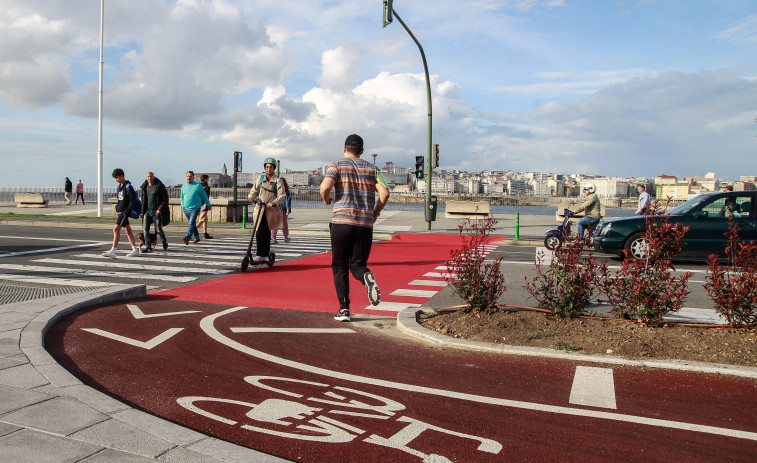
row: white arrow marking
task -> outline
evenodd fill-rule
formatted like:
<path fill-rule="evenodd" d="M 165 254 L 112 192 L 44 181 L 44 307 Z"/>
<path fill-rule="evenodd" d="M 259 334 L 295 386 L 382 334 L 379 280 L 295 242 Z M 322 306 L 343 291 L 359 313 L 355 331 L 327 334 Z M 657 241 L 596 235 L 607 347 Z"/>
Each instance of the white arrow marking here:
<path fill-rule="evenodd" d="M 127 304 L 127 307 L 130 311 L 136 320 L 137 319 L 152 318 L 157 317 L 177 315 L 187 314 L 194 313 L 199 313 L 200 311 L 186 311 L 152 314 L 146 315 L 137 305 Z"/>
<path fill-rule="evenodd" d="M 119 335 L 95 328 L 82 328 L 82 330 L 105 337 L 110 339 L 128 344 L 137 347 L 150 350 L 160 344 L 172 337 L 176 334 L 183 330 L 183 328 L 171 328 L 151 339 L 145 342 Z"/>
<path fill-rule="evenodd" d="M 325 334 L 348 333 L 354 333 L 353 330 L 346 328 L 277 328 L 255 327 L 237 327 L 230 330 L 235 333 L 294 333 L 303 334 L 320 333 Z"/>

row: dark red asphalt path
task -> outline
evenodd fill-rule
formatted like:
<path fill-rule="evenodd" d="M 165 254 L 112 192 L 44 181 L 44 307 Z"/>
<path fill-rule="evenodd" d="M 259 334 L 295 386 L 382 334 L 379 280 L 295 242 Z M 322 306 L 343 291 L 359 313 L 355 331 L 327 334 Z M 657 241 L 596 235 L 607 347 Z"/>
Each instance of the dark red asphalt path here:
<path fill-rule="evenodd" d="M 451 461 L 678 461 L 753 461 L 757 452 L 757 382 L 747 379 L 652 369 L 613 368 L 617 410 L 570 405 L 569 396 L 577 362 L 438 349 L 381 334 L 375 329 L 337 323 L 321 313 L 159 300 L 150 298 L 133 302 L 143 314 L 177 314 L 151 318 L 136 318 L 125 304 L 109 305 L 66 316 L 47 333 L 46 345 L 55 358 L 85 382 L 136 407 L 213 436 L 296 461 L 422 461 L 430 455 L 440 455 Z M 174 335 L 149 349 L 135 345 L 165 333 Z M 296 332 L 291 329 L 324 330 L 316 333 Z M 679 427 L 709 426 L 695 431 Z"/>
<path fill-rule="evenodd" d="M 250 267 L 255 270 L 188 286 L 154 293 L 150 296 L 181 301 L 191 301 L 336 313 L 339 308 L 331 271 L 331 253 L 325 253 L 268 267 L 264 266 Z M 397 234 L 389 241 L 374 244 L 368 266 L 376 276 L 382 293 L 382 302 L 425 302 L 415 297 L 394 296 L 390 294 L 399 288 L 408 288 L 408 283 L 423 276 L 427 272 L 442 272 L 435 267 L 443 266 L 450 258 L 450 251 L 461 247 L 460 235 L 442 234 L 414 234 Z M 351 313 L 356 314 L 378 312 L 370 309 L 365 310 L 370 304 L 364 286 L 350 277 Z M 393 315 L 397 313 L 382 312 Z M 419 289 L 435 289 L 427 287 Z"/>

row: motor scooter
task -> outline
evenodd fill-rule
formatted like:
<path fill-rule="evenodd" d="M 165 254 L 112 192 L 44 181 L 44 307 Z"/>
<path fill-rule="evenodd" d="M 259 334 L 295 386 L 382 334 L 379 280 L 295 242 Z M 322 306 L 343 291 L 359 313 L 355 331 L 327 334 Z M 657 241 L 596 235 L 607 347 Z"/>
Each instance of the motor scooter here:
<path fill-rule="evenodd" d="M 578 235 L 571 235 L 571 223 L 570 219 L 574 214 L 571 210 L 566 208 L 563 212 L 564 214 L 564 218 L 562 224 L 557 227 L 557 229 L 551 229 L 545 232 L 544 246 L 549 250 L 559 249 L 564 241 L 571 241 Z M 593 234 L 596 228 L 596 224 L 587 227 L 587 236 L 590 244 L 593 237 Z"/>
<path fill-rule="evenodd" d="M 276 256 L 274 252 L 270 252 L 267 259 L 262 261 L 255 261 L 251 252 L 255 238 L 256 232 L 259 225 L 262 214 L 265 209 L 263 202 L 257 197 L 253 202 L 253 204 L 260 204 L 259 211 L 255 220 L 255 223 L 253 227 L 251 239 L 245 256 L 242 261 L 241 266 L 241 271 L 245 273 L 249 265 L 266 265 L 270 266 L 274 265 Z"/>

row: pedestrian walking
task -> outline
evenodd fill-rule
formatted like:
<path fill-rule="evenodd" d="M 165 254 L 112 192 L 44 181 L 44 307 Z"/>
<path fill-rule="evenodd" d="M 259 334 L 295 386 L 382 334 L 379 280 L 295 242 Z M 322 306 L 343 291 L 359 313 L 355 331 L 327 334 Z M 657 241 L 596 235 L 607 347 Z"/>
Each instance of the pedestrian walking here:
<path fill-rule="evenodd" d="M 133 250 L 126 257 L 136 257 L 139 253 L 139 249 L 136 245 L 132 229 L 129 222 L 129 218 L 132 210 L 136 206 L 135 192 L 133 187 L 129 181 L 125 179 L 124 171 L 117 167 L 112 173 L 113 178 L 118 182 L 117 194 L 117 202 L 116 206 L 117 218 L 116 224 L 113 229 L 113 240 L 111 249 L 102 253 L 103 256 L 113 258 L 117 257 L 116 251 L 120 238 L 120 232 L 123 227 L 126 231 L 127 238 Z"/>
<path fill-rule="evenodd" d="M 155 241 L 160 236 L 164 251 L 168 248 L 167 240 L 163 228 L 163 224 L 168 222 L 165 219 L 169 218 L 169 198 L 167 190 L 164 184 L 155 176 L 153 172 L 147 172 L 145 181 L 140 188 L 141 192 L 142 204 L 141 214 L 143 222 L 144 247 L 140 247 L 140 251 L 145 253 L 150 252 L 155 245 L 153 241 L 153 236 Z M 154 223 L 155 235 L 150 234 L 150 226 Z"/>
<path fill-rule="evenodd" d="M 286 243 L 290 242 L 289 235 L 288 222 L 288 218 L 291 212 L 291 197 L 289 189 L 288 184 L 285 178 L 280 178 L 281 182 L 283 185 L 285 192 L 285 200 L 280 206 L 282 213 L 282 232 L 284 239 Z M 272 240 L 274 244 L 278 244 L 277 237 L 278 229 L 272 229 Z"/>
<path fill-rule="evenodd" d="M 78 204 L 79 199 L 83 200 L 82 201 L 82 205 L 85 205 L 83 192 L 84 194 L 84 187 L 82 182 L 79 178 L 76 188 L 76 197 L 75 204 Z"/>
<path fill-rule="evenodd" d="M 637 190 L 639 193 L 638 203 L 638 207 L 635 213 L 637 215 L 641 215 L 648 214 L 650 207 L 651 203 L 651 199 L 649 193 L 645 191 L 645 187 L 642 183 L 637 185 Z"/>
<path fill-rule="evenodd" d="M 264 173 L 255 182 L 248 195 L 248 202 L 253 203 L 255 199 L 259 199 L 261 203 L 256 203 L 252 214 L 256 218 L 255 231 L 255 238 L 257 245 L 256 254 L 252 260 L 256 262 L 262 262 L 267 260 L 270 252 L 271 236 L 271 229 L 279 229 L 282 225 L 280 204 L 285 200 L 285 190 L 280 178 L 275 175 L 276 159 L 268 157 L 264 161 Z"/>
<path fill-rule="evenodd" d="M 205 240 L 214 238 L 208 234 L 208 209 L 204 203 L 198 216 L 197 222 L 202 225 Z M 200 179 L 201 179 L 200 184 L 205 192 L 207 197 L 210 198 L 210 187 L 208 184 L 209 176 L 206 174 L 201 174 Z"/>
<path fill-rule="evenodd" d="M 193 243 L 199 243 L 200 239 L 196 225 L 196 221 L 201 209 L 202 205 L 205 204 L 207 209 L 211 208 L 210 202 L 201 185 L 194 181 L 195 175 L 193 171 L 187 171 L 186 176 L 186 183 L 182 185 L 181 192 L 181 204 L 184 213 L 188 221 L 188 229 L 186 235 L 182 240 L 185 245 L 189 245 L 189 240 L 194 237 Z"/>
<path fill-rule="evenodd" d="M 67 177 L 65 177 L 64 190 L 64 194 L 65 200 L 67 205 L 70 205 L 72 203 L 70 197 L 71 199 L 72 190 L 73 186 L 71 180 Z"/>
<path fill-rule="evenodd" d="M 334 189 L 333 215 L 329 225 L 332 251 L 332 271 L 335 288 L 340 307 L 334 318 L 338 321 L 350 321 L 349 274 L 365 285 L 371 304 L 375 306 L 380 303 L 381 295 L 375 276 L 367 267 L 371 249 L 373 234 L 373 224 L 386 204 L 390 193 L 378 170 L 369 162 L 360 158 L 363 153 L 363 139 L 355 133 L 347 137 L 344 144 L 344 158 L 331 163 L 320 186 L 320 194 L 325 204 L 331 204 L 330 192 Z"/>

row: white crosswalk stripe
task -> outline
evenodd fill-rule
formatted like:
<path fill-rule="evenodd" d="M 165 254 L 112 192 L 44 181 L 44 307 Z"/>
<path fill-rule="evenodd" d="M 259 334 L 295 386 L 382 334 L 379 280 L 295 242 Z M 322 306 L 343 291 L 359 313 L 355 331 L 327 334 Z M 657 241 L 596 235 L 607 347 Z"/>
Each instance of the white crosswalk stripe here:
<path fill-rule="evenodd" d="M 84 248 L 97 246 L 104 250 L 109 243 L 93 243 L 45 249 L 22 254 L 35 254 L 22 263 L 7 263 L 0 260 L 0 280 L 30 284 L 35 284 L 86 287 L 94 287 L 125 283 L 151 282 L 150 289 L 163 289 L 197 281 L 202 275 L 223 275 L 239 272 L 241 262 L 247 250 L 250 236 L 219 237 L 196 244 L 169 243 L 169 250 L 163 250 L 159 242 L 156 249 L 133 258 L 124 258 L 129 251 L 127 246 L 120 246 L 116 260 Z M 312 237 L 297 237 L 286 244 L 282 238 L 278 244 L 271 244 L 271 251 L 276 253 L 277 263 L 331 251 L 330 238 Z M 45 256 L 46 251 L 56 252 L 55 257 Z M 60 254 L 63 250 L 71 253 Z"/>

